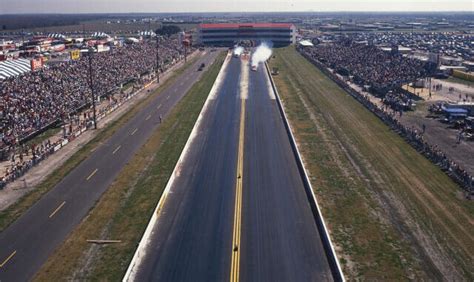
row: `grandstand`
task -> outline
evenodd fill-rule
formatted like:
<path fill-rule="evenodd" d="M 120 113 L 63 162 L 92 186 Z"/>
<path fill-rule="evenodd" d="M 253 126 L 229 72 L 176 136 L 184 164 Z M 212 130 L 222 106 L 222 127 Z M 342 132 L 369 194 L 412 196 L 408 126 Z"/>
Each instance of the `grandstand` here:
<path fill-rule="evenodd" d="M 241 41 L 250 41 L 254 42 L 271 41 L 276 46 L 283 46 L 295 43 L 296 41 L 296 29 L 293 24 L 285 23 L 241 23 L 218 23 L 214 24 L 200 24 L 198 28 L 198 43 L 206 45 L 231 46 Z"/>

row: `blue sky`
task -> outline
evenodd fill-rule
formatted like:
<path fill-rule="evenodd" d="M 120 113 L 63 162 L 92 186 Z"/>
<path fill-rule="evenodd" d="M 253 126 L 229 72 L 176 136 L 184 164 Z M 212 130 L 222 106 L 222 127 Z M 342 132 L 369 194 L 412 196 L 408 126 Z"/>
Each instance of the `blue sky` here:
<path fill-rule="evenodd" d="M 224 12 L 241 11 L 246 12 L 299 11 L 419 11 L 461 11 L 474 12 L 474 0 L 397 0 L 369 0 L 361 1 L 339 0 L 289 0 L 285 1 L 279 0 L 244 0 L 240 1 L 230 0 L 220 0 L 216 1 L 202 0 L 118 0 L 113 1 L 109 0 L 0 0 L 0 14 L 15 13 L 90 13 L 113 12 Z"/>

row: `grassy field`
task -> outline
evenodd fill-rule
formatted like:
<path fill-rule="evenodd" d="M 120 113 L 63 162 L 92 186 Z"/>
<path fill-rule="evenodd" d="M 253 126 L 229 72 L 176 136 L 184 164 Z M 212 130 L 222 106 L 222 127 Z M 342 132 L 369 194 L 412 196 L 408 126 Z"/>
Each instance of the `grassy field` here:
<path fill-rule="evenodd" d="M 460 280 L 474 280 L 474 219 L 474 205 L 460 196 L 460 188 L 435 166 L 413 149 L 401 138 L 304 58 L 292 46 L 275 50 L 276 58 L 271 60 L 270 65 L 279 68 L 280 74 L 274 77 L 305 161 L 316 194 L 329 228 L 346 277 L 350 279 L 377 280 L 435 279 Z"/>
<path fill-rule="evenodd" d="M 83 280 L 117 281 L 122 278 L 125 272 L 152 213 L 165 187 L 217 75 L 224 60 L 224 54 L 221 54 L 216 61 L 173 110 L 160 127 L 121 172 L 118 177 L 85 219 L 53 255 L 35 277 L 36 281 Z M 93 246 L 86 242 L 87 239 L 119 239 L 122 243 L 105 246 Z"/>
<path fill-rule="evenodd" d="M 450 76 L 446 81 L 454 83 L 462 84 L 470 87 L 474 87 L 474 82 L 466 80 L 452 76 Z"/>
<path fill-rule="evenodd" d="M 118 119 L 107 126 L 99 130 L 98 134 L 89 142 L 67 160 L 63 165 L 56 169 L 42 182 L 33 190 L 24 195 L 15 203 L 6 209 L 0 212 L 0 233 L 24 213 L 46 193 L 58 183 L 71 171 L 85 159 L 89 156 L 91 152 L 105 140 L 111 136 L 116 130 L 122 126 L 152 99 L 152 95 L 151 95 L 136 105 L 125 114 Z M 180 68 L 155 91 L 158 93 L 172 83 L 185 69 L 193 64 L 197 58 L 194 58 L 188 62 L 185 66 Z M 53 129 L 46 134 L 54 134 Z"/>

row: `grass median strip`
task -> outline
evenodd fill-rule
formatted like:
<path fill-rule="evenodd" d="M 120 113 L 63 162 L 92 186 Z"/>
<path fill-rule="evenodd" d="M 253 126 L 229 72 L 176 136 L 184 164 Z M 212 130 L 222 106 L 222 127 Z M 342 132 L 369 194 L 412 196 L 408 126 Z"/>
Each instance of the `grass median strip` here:
<path fill-rule="evenodd" d="M 90 213 L 68 238 L 55 252 L 35 277 L 36 281 L 54 281 L 67 279 L 74 280 L 102 280 L 115 281 L 120 280 L 123 276 L 145 229 L 151 215 L 164 189 L 210 90 L 225 58 L 224 54 L 220 54 L 215 62 L 172 111 L 159 128 L 120 173 L 112 185 L 104 194 Z M 122 242 L 111 245 L 91 245 L 86 241 L 92 239 L 120 240 Z"/>
<path fill-rule="evenodd" d="M 15 203 L 4 210 L 0 212 L 0 232 L 6 228 L 25 212 L 45 194 L 56 185 L 70 172 L 89 156 L 91 152 L 95 150 L 105 140 L 115 133 L 116 130 L 121 127 L 127 122 L 151 100 L 156 94 L 161 93 L 162 89 L 168 87 L 181 74 L 197 60 L 197 56 L 182 67 L 176 70 L 173 75 L 166 80 L 155 92 L 155 94 L 148 96 L 116 120 L 112 122 L 107 126 L 99 130 L 96 136 L 68 159 L 63 165 L 56 169 L 43 181 L 34 189 L 23 196 Z"/>
<path fill-rule="evenodd" d="M 474 239 L 472 234 L 474 206 L 458 197 L 459 187 L 440 170 L 412 148 L 371 113 L 346 93 L 314 66 L 297 53 L 293 46 L 275 50 L 276 58 L 270 61 L 271 67 L 278 67 L 280 74 L 274 77 L 307 168 L 314 188 L 330 230 L 345 274 L 350 279 L 389 280 L 422 279 L 473 280 Z"/>

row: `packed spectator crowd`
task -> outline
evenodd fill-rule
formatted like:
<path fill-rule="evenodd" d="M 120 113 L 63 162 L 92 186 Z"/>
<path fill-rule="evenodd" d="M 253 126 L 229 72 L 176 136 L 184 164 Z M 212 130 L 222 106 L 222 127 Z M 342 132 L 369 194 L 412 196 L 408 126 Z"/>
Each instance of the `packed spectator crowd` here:
<path fill-rule="evenodd" d="M 90 111 L 83 111 L 82 113 L 71 116 L 67 119 L 67 123 L 61 126 L 63 132 L 61 138 L 48 139 L 37 144 L 30 142 L 18 145 L 15 149 L 10 152 L 10 165 L 6 167 L 3 177 L 0 178 L 0 191 L 9 183 L 24 175 L 28 170 L 47 158 L 66 144 L 73 140 L 88 128 L 92 127 L 92 115 Z M 117 94 L 108 96 L 108 99 L 102 101 L 98 110 L 98 117 L 104 116 L 108 112 L 112 111 L 135 94 L 132 89 L 132 92 L 126 91 L 121 91 Z"/>
<path fill-rule="evenodd" d="M 0 149 L 16 145 L 23 139 L 31 134 L 41 130 L 50 124 L 66 117 L 91 102 L 91 97 L 89 81 L 89 68 L 87 54 L 76 61 L 64 62 L 48 66 L 38 71 L 32 72 L 0 82 Z M 156 63 L 156 42 L 143 42 L 118 48 L 114 48 L 107 52 L 96 53 L 92 54 L 93 83 L 96 96 L 105 96 L 123 83 L 135 79 L 139 79 L 142 74 L 154 70 Z M 167 67 L 182 56 L 177 40 L 161 39 L 159 50 L 161 71 L 165 70 Z"/>
<path fill-rule="evenodd" d="M 393 90 L 391 91 L 390 91 L 382 98 L 382 102 L 386 105 L 390 106 L 393 110 L 401 112 L 402 111 L 404 111 L 411 110 L 414 104 L 412 97 L 412 95 L 406 93 L 401 91 Z"/>
<path fill-rule="evenodd" d="M 425 63 L 419 60 L 405 57 L 398 53 L 386 52 L 375 46 L 355 42 L 350 39 L 342 39 L 337 42 L 326 44 L 319 44 L 312 48 L 306 48 L 305 52 L 310 56 L 317 59 L 329 67 L 339 72 L 345 72 L 354 77 L 354 81 L 364 85 L 369 85 L 376 89 L 391 89 L 399 87 L 404 83 L 411 82 L 426 75 Z"/>
<path fill-rule="evenodd" d="M 306 53 L 304 49 L 299 49 L 300 52 L 314 64 L 320 68 L 324 72 L 339 85 L 368 109 L 405 139 L 411 145 L 431 161 L 438 166 L 464 189 L 468 198 L 474 194 L 474 176 L 470 174 L 458 164 L 447 156 L 437 145 L 432 145 L 426 142 L 424 136 L 424 130 L 418 130 L 413 127 L 409 127 L 404 125 L 398 121 L 396 111 L 389 110 L 387 106 L 379 106 L 370 100 L 368 96 L 356 91 L 350 87 L 342 80 L 337 76 L 327 70 L 324 65 L 309 53 Z"/>
<path fill-rule="evenodd" d="M 469 51 L 474 47 L 474 36 L 471 34 L 457 31 L 445 32 L 419 32 L 358 32 L 349 34 L 354 41 L 364 42 L 371 42 L 377 45 L 384 45 L 388 46 L 393 42 L 397 42 L 398 44 L 416 51 L 440 54 L 442 56 L 459 56 L 465 60 L 471 60 L 473 54 Z M 333 40 L 337 34 L 327 35 L 326 39 Z"/>

